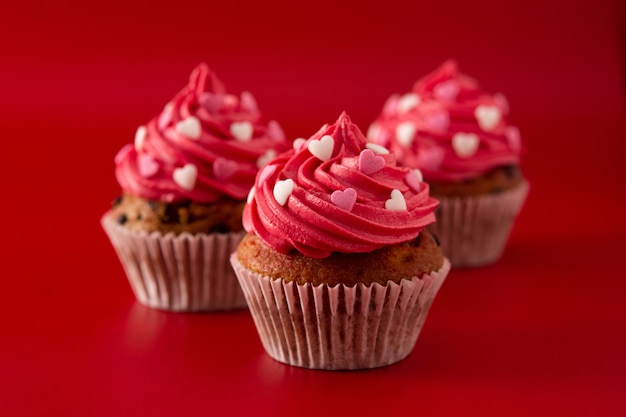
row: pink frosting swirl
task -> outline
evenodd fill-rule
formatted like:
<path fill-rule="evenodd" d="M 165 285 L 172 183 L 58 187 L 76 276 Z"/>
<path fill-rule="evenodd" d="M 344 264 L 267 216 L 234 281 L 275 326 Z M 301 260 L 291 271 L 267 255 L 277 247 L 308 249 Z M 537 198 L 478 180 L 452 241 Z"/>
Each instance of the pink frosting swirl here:
<path fill-rule="evenodd" d="M 459 72 L 456 62 L 448 60 L 438 69 L 415 83 L 413 91 L 402 96 L 393 94 L 388 100 L 380 116 L 371 124 L 367 138 L 374 143 L 384 146 L 395 152 L 400 162 L 404 165 L 419 168 L 427 181 L 440 182 L 455 182 L 478 177 L 499 166 L 519 164 L 521 148 L 520 134 L 517 128 L 508 124 L 508 103 L 502 94 L 489 94 L 482 91 L 475 80 Z"/>
<path fill-rule="evenodd" d="M 435 221 L 434 211 L 438 202 L 429 197 L 429 187 L 414 170 L 396 165 L 395 156 L 382 147 L 367 143 L 362 133 L 344 112 L 334 125 L 325 125 L 309 139 L 294 142 L 294 149 L 281 154 L 258 173 L 255 186 L 251 191 L 243 216 L 244 228 L 260 237 L 263 241 L 278 252 L 285 253 L 295 249 L 309 257 L 322 258 L 329 256 L 332 252 L 353 253 L 369 252 L 385 246 L 405 242 L 417 237 L 424 227 Z"/>
<path fill-rule="evenodd" d="M 127 145 L 116 155 L 116 177 L 124 192 L 144 198 L 168 202 L 187 200 L 210 203 L 224 196 L 243 201 L 254 183 L 258 169 L 279 153 L 289 148 L 283 132 L 277 122 L 262 123 L 255 99 L 250 93 L 245 92 L 239 97 L 227 93 L 222 83 L 206 64 L 200 64 L 191 74 L 189 84 L 170 101 L 159 115 L 137 130 L 134 145 Z"/>

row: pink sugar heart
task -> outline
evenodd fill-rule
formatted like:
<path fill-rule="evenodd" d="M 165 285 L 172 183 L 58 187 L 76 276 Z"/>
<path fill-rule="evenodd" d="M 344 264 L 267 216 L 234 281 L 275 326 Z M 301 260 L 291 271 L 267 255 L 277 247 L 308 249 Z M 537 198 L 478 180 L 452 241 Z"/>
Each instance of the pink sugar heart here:
<path fill-rule="evenodd" d="M 229 178 L 237 171 L 238 167 L 238 163 L 234 161 L 225 159 L 220 157 L 215 160 L 212 167 L 215 178 L 219 180 L 224 180 Z"/>
<path fill-rule="evenodd" d="M 400 98 L 401 97 L 397 94 L 393 94 L 388 98 L 383 107 L 382 113 L 387 116 L 391 116 L 392 115 L 396 112 Z"/>
<path fill-rule="evenodd" d="M 293 149 L 297 152 L 298 152 L 303 148 L 307 141 L 306 139 L 302 138 L 296 138 L 293 142 Z"/>
<path fill-rule="evenodd" d="M 160 130 L 161 130 L 165 129 L 172 119 L 173 105 L 172 103 L 169 103 L 165 105 L 163 110 L 159 116 L 157 121 L 157 125 Z"/>
<path fill-rule="evenodd" d="M 433 93 L 435 97 L 439 100 L 448 101 L 453 101 L 457 98 L 460 88 L 459 83 L 455 80 L 451 79 L 437 84 L 433 89 Z"/>
<path fill-rule="evenodd" d="M 352 211 L 357 199 L 357 192 L 352 188 L 347 188 L 343 191 L 339 190 L 334 191 L 331 195 L 331 200 L 333 204 L 344 210 L 348 211 Z"/>
<path fill-rule="evenodd" d="M 115 164 L 119 164 L 125 159 L 129 152 L 133 149 L 133 145 L 129 144 L 126 144 L 118 151 L 114 158 L 114 162 Z"/>
<path fill-rule="evenodd" d="M 261 170 L 258 176 L 258 186 L 261 186 L 269 176 L 270 176 L 276 171 L 277 167 L 276 165 L 265 165 Z"/>
<path fill-rule="evenodd" d="M 270 120 L 268 123 L 267 130 L 267 136 L 271 139 L 277 141 L 284 141 L 286 136 L 282 128 L 278 122 L 274 120 Z"/>
<path fill-rule="evenodd" d="M 137 166 L 139 173 L 142 177 L 148 178 L 151 177 L 157 173 L 159 169 L 159 165 L 157 161 L 148 154 L 138 154 L 137 159 Z"/>
<path fill-rule="evenodd" d="M 444 110 L 425 115 L 425 123 L 428 129 L 434 131 L 441 133 L 446 132 L 450 124 L 450 120 L 448 112 Z"/>
<path fill-rule="evenodd" d="M 408 184 L 410 188 L 417 192 L 420 190 L 421 185 L 423 181 L 423 177 L 421 171 L 418 169 L 413 169 L 405 175 L 405 180 L 407 184 Z"/>
<path fill-rule="evenodd" d="M 241 98 L 240 102 L 242 110 L 246 111 L 244 112 L 254 113 L 258 112 L 258 106 L 256 100 L 253 95 L 249 92 L 245 91 L 241 93 Z"/>
<path fill-rule="evenodd" d="M 366 150 L 362 150 L 359 156 L 359 171 L 366 175 L 370 175 L 383 169 L 385 165 L 385 161 L 383 157 L 375 155 L 373 151 L 369 149 L 364 149 Z"/>
<path fill-rule="evenodd" d="M 277 156 L 277 152 L 276 151 L 272 149 L 268 149 L 266 152 L 257 159 L 256 164 L 257 168 L 261 168 L 266 165 Z"/>
<path fill-rule="evenodd" d="M 521 136 L 520 132 L 518 128 L 514 126 L 508 126 L 505 131 L 505 135 L 507 139 L 508 143 L 510 147 L 513 151 L 518 152 L 521 150 Z"/>
<path fill-rule="evenodd" d="M 425 148 L 418 151 L 417 158 L 417 164 L 420 168 L 430 170 L 432 171 L 437 170 L 443 161 L 444 155 L 444 151 L 437 147 L 432 147 L 430 148 Z"/>
<path fill-rule="evenodd" d="M 202 106 L 212 113 L 216 113 L 222 106 L 224 100 L 223 95 L 209 92 L 205 92 L 199 97 L 199 101 Z"/>
<path fill-rule="evenodd" d="M 497 93 L 493 95 L 493 97 L 494 103 L 500 108 L 501 112 L 505 114 L 509 113 L 509 104 L 507 98 L 501 93 Z"/>

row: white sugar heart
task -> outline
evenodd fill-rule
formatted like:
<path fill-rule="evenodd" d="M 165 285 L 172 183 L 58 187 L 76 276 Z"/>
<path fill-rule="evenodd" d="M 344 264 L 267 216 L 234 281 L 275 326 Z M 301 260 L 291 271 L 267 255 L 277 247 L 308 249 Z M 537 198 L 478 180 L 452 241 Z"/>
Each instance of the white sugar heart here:
<path fill-rule="evenodd" d="M 448 113 L 446 110 L 442 110 L 425 115 L 425 123 L 428 129 L 441 133 L 446 132 L 450 124 L 450 118 Z"/>
<path fill-rule="evenodd" d="M 427 147 L 420 149 L 417 154 L 417 158 L 416 165 L 426 170 L 437 170 L 440 166 L 443 161 L 444 157 L 444 152 L 441 148 L 437 147 Z"/>
<path fill-rule="evenodd" d="M 265 165 L 260 171 L 258 175 L 258 180 L 257 182 L 258 186 L 261 186 L 269 176 L 270 176 L 276 171 L 277 167 L 276 165 Z"/>
<path fill-rule="evenodd" d="M 421 100 L 420 96 L 414 93 L 407 93 L 401 97 L 397 104 L 397 108 L 398 112 L 403 113 L 407 112 L 414 108 L 420 104 Z"/>
<path fill-rule="evenodd" d="M 255 196 L 255 189 L 256 188 L 252 187 L 249 192 L 247 198 L 247 203 L 250 204 L 251 204 Z"/>
<path fill-rule="evenodd" d="M 317 140 L 312 140 L 308 145 L 308 149 L 314 156 L 323 161 L 328 161 L 331 157 L 333 152 L 334 146 L 334 141 L 333 137 L 329 135 L 324 135 L 321 139 Z"/>
<path fill-rule="evenodd" d="M 497 106 L 489 105 L 479 105 L 475 110 L 474 114 L 476 118 L 481 129 L 487 132 L 490 132 L 494 130 L 500 122 L 502 114 L 500 110 Z"/>
<path fill-rule="evenodd" d="M 420 190 L 420 185 L 423 181 L 423 177 L 422 172 L 418 169 L 414 169 L 412 170 L 406 174 L 405 179 L 406 183 L 416 192 Z"/>
<path fill-rule="evenodd" d="M 224 180 L 230 178 L 238 169 L 238 164 L 236 161 L 228 160 L 224 158 L 217 158 L 214 162 L 212 167 L 214 175 L 217 180 Z"/>
<path fill-rule="evenodd" d="M 408 121 L 399 124 L 396 128 L 395 134 L 397 140 L 399 144 L 406 147 L 410 147 L 413 142 L 417 129 L 413 122 Z"/>
<path fill-rule="evenodd" d="M 221 107 L 223 102 L 223 95 L 210 92 L 203 92 L 199 98 L 200 104 L 210 112 L 213 113 L 217 113 Z"/>
<path fill-rule="evenodd" d="M 176 184 L 181 188 L 188 191 L 192 190 L 194 188 L 197 176 L 197 167 L 189 162 L 182 167 L 174 169 L 173 174 L 173 179 Z"/>
<path fill-rule="evenodd" d="M 230 126 L 230 132 L 237 141 L 242 142 L 249 142 L 252 138 L 254 129 L 251 123 L 247 121 L 241 122 L 233 122 Z"/>
<path fill-rule="evenodd" d="M 277 154 L 275 150 L 271 149 L 268 149 L 265 153 L 258 158 L 256 162 L 257 168 L 261 168 L 271 161 L 271 160 L 275 158 Z"/>
<path fill-rule="evenodd" d="M 391 193 L 391 199 L 386 200 L 385 205 L 385 209 L 392 211 L 401 211 L 407 209 L 406 202 L 403 195 L 398 189 L 394 189 Z"/>
<path fill-rule="evenodd" d="M 455 152 L 459 157 L 463 158 L 467 158 L 473 156 L 476 152 L 478 148 L 480 140 L 476 134 L 470 133 L 465 133 L 459 132 L 454 135 L 452 139 L 452 146 Z"/>
<path fill-rule="evenodd" d="M 366 148 L 370 150 L 375 154 L 380 155 L 389 154 L 389 150 L 383 146 L 377 144 L 371 143 L 366 143 Z"/>
<path fill-rule="evenodd" d="M 356 202 L 357 196 L 357 191 L 352 188 L 347 188 L 343 191 L 339 190 L 334 191 L 331 195 L 331 202 L 337 206 L 345 210 L 351 212 Z"/>
<path fill-rule="evenodd" d="M 372 122 L 374 123 L 371 123 L 367 131 L 366 136 L 368 140 L 373 141 L 377 141 L 378 137 L 380 133 L 380 125 L 376 122 Z"/>
<path fill-rule="evenodd" d="M 295 184 L 291 178 L 286 180 L 278 181 L 274 184 L 273 195 L 276 201 L 282 206 L 286 204 L 289 197 L 293 191 Z"/>
<path fill-rule="evenodd" d="M 147 135 L 147 130 L 145 126 L 139 126 L 136 131 L 134 141 L 134 146 L 137 151 L 141 151 L 143 149 L 143 145 L 145 141 L 145 139 Z"/>
<path fill-rule="evenodd" d="M 293 144 L 293 149 L 297 151 L 301 150 L 301 149 L 305 144 L 307 140 L 303 138 L 298 138 L 294 140 L 292 146 Z"/>
<path fill-rule="evenodd" d="M 200 138 L 201 134 L 201 124 L 198 118 L 194 116 L 188 116 L 188 117 L 176 123 L 175 129 L 178 133 L 187 137 L 195 140 Z"/>

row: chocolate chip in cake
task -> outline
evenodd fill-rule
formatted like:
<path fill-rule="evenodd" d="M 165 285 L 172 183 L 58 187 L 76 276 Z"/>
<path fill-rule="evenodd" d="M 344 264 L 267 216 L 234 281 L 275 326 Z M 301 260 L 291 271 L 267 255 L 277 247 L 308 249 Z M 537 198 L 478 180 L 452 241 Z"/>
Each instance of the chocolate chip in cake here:
<path fill-rule="evenodd" d="M 148 204 L 153 211 L 156 212 L 158 208 L 158 203 L 155 201 L 150 200 L 149 199 Z"/>
<path fill-rule="evenodd" d="M 123 225 L 127 222 L 128 219 L 126 214 L 120 214 L 117 218 L 116 220 L 118 224 Z"/>
<path fill-rule="evenodd" d="M 432 234 L 432 235 L 437 245 L 437 246 L 441 246 L 440 243 L 440 241 L 437 235 L 433 233 Z"/>
<path fill-rule="evenodd" d="M 517 176 L 517 170 L 515 166 L 511 165 L 508 165 L 503 168 L 504 171 L 506 176 L 510 179 L 515 179 Z"/>
<path fill-rule="evenodd" d="M 230 229 L 226 224 L 222 223 L 217 223 L 211 228 L 210 233 L 226 233 L 230 232 Z"/>

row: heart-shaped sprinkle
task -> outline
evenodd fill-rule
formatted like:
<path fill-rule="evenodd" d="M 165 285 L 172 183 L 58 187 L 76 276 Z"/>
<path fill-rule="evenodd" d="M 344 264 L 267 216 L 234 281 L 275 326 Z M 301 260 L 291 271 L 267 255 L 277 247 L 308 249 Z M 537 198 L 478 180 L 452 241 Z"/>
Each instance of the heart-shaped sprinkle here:
<path fill-rule="evenodd" d="M 172 103 L 168 103 L 164 108 L 160 115 L 158 116 L 157 125 L 160 130 L 164 130 L 172 120 L 172 115 L 173 105 Z"/>
<path fill-rule="evenodd" d="M 405 179 L 406 183 L 415 191 L 418 192 L 420 189 L 421 184 L 423 181 L 423 177 L 422 172 L 418 169 L 414 169 L 412 170 L 406 174 Z"/>
<path fill-rule="evenodd" d="M 195 185 L 197 176 L 197 169 L 195 165 L 189 163 L 181 167 L 174 169 L 173 174 L 173 179 L 176 184 L 181 188 L 185 190 L 189 191 L 193 189 Z"/>
<path fill-rule="evenodd" d="M 460 88 L 459 83 L 455 80 L 451 79 L 440 83 L 436 85 L 433 89 L 433 93 L 436 99 L 444 101 L 453 101 L 457 98 Z"/>
<path fill-rule="evenodd" d="M 331 199 L 332 203 L 342 209 L 351 212 L 356 202 L 357 196 L 357 192 L 352 188 L 347 188 L 343 191 L 339 190 L 334 191 L 331 195 Z"/>
<path fill-rule="evenodd" d="M 147 134 L 147 130 L 145 126 L 139 126 L 136 131 L 134 139 L 134 146 L 137 151 L 141 151 L 143 149 L 143 145 Z"/>
<path fill-rule="evenodd" d="M 250 204 L 251 204 L 255 196 L 255 189 L 256 188 L 252 187 L 249 192 L 247 198 L 247 203 Z"/>
<path fill-rule="evenodd" d="M 258 185 L 261 186 L 269 176 L 270 176 L 276 171 L 277 167 L 276 165 L 265 165 L 261 170 L 258 177 Z"/>
<path fill-rule="evenodd" d="M 317 140 L 312 140 L 308 145 L 308 149 L 314 156 L 323 161 L 328 161 L 331 157 L 333 152 L 334 146 L 334 141 L 333 137 L 329 135 L 324 135 L 321 139 Z"/>
<path fill-rule="evenodd" d="M 448 112 L 444 110 L 441 110 L 425 115 L 425 123 L 428 129 L 437 132 L 441 133 L 446 132 L 450 124 L 450 120 Z"/>
<path fill-rule="evenodd" d="M 215 160 L 212 167 L 214 176 L 217 180 L 224 180 L 230 178 L 238 169 L 238 163 L 232 160 L 228 160 L 220 157 Z"/>
<path fill-rule="evenodd" d="M 237 141 L 242 142 L 249 142 L 252 138 L 254 129 L 251 123 L 247 121 L 243 121 L 241 122 L 233 122 L 230 126 L 230 132 Z"/>
<path fill-rule="evenodd" d="M 210 92 L 203 92 L 199 98 L 200 104 L 210 112 L 215 113 L 219 111 L 222 106 L 223 102 L 223 95 Z"/>
<path fill-rule="evenodd" d="M 359 171 L 366 175 L 370 175 L 383 169 L 385 165 L 385 161 L 383 157 L 375 155 L 371 150 L 367 149 L 362 150 L 359 156 Z"/>
<path fill-rule="evenodd" d="M 148 154 L 141 153 L 143 154 L 138 154 L 137 159 L 137 166 L 139 173 L 142 177 L 148 178 L 151 177 L 157 173 L 159 169 L 159 165 L 157 161 L 153 157 Z"/>
<path fill-rule="evenodd" d="M 511 149 L 516 152 L 519 152 L 521 149 L 521 136 L 520 132 L 518 128 L 514 126 L 508 126 L 505 131 L 505 136 Z"/>
<path fill-rule="evenodd" d="M 258 110 L 258 106 L 256 100 L 253 95 L 249 92 L 245 91 L 241 93 L 241 100 L 240 102 L 242 110 L 246 112 L 252 113 L 256 113 Z"/>
<path fill-rule="evenodd" d="M 370 150 L 375 154 L 380 155 L 389 154 L 389 150 L 383 146 L 373 143 L 366 143 L 366 148 Z"/>
<path fill-rule="evenodd" d="M 288 180 L 277 181 L 274 187 L 273 191 L 273 195 L 275 199 L 279 205 L 284 206 L 286 203 L 289 197 L 293 191 L 295 184 L 292 179 L 286 179 Z"/>
<path fill-rule="evenodd" d="M 367 131 L 366 135 L 367 139 L 373 142 L 377 142 L 380 131 L 380 125 L 376 122 L 372 122 L 374 123 L 371 123 Z"/>
<path fill-rule="evenodd" d="M 129 152 L 133 149 L 133 145 L 129 144 L 126 144 L 118 151 L 114 158 L 114 162 L 115 164 L 119 164 L 125 159 Z"/>
<path fill-rule="evenodd" d="M 442 149 L 438 147 L 432 147 L 420 149 L 417 155 L 417 166 L 424 169 L 433 171 L 438 169 L 443 161 L 444 157 L 444 153 Z"/>
<path fill-rule="evenodd" d="M 284 141 L 286 137 L 284 132 L 282 128 L 278 122 L 274 120 L 270 120 L 268 123 L 267 130 L 267 136 L 271 139 L 275 141 L 280 141 L 280 142 Z"/>
<path fill-rule="evenodd" d="M 421 100 L 420 96 L 414 93 L 407 93 L 400 98 L 397 105 L 397 109 L 399 113 L 403 113 L 407 112 L 411 110 L 420 104 Z"/>
<path fill-rule="evenodd" d="M 505 114 L 509 113 L 509 104 L 507 98 L 501 93 L 497 93 L 493 95 L 493 99 L 495 103 L 500 109 L 503 114 Z"/>
<path fill-rule="evenodd" d="M 303 147 L 306 144 L 307 140 L 303 138 L 296 138 L 293 142 L 293 149 L 297 151 L 300 151 Z"/>
<path fill-rule="evenodd" d="M 487 132 L 490 132 L 494 130 L 500 122 L 501 118 L 501 113 L 498 107 L 491 105 L 479 105 L 475 110 L 474 114 L 476 118 L 481 129 Z"/>
<path fill-rule="evenodd" d="M 276 151 L 272 149 L 268 149 L 264 154 L 257 159 L 256 164 L 257 168 L 261 168 L 274 159 L 277 155 Z"/>
<path fill-rule="evenodd" d="M 385 205 L 385 209 L 392 211 L 399 211 L 406 210 L 407 206 L 406 207 L 406 202 L 403 195 L 398 189 L 394 189 L 391 193 L 391 199 L 386 200 Z"/>
<path fill-rule="evenodd" d="M 188 117 L 176 123 L 175 129 L 178 133 L 192 139 L 196 140 L 200 138 L 201 134 L 201 125 L 199 119 L 194 116 L 188 116 Z"/>
<path fill-rule="evenodd" d="M 478 148 L 480 140 L 476 134 L 459 132 L 454 135 L 452 139 L 452 146 L 455 152 L 459 157 L 463 158 L 467 158 L 473 156 L 476 152 Z"/>
<path fill-rule="evenodd" d="M 398 94 L 392 94 L 386 101 L 383 107 L 382 113 L 387 116 L 391 116 L 392 115 L 396 112 L 400 98 Z"/>
<path fill-rule="evenodd" d="M 416 132 L 416 127 L 413 122 L 408 121 L 399 124 L 396 128 L 395 135 L 396 135 L 396 139 L 401 146 L 410 147 L 413 142 Z"/>

